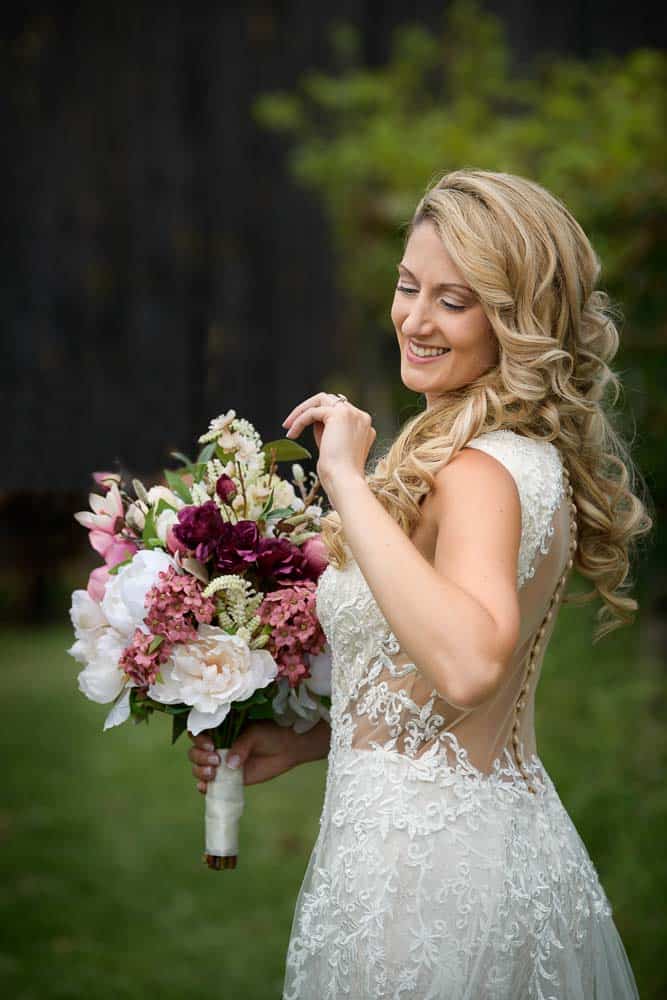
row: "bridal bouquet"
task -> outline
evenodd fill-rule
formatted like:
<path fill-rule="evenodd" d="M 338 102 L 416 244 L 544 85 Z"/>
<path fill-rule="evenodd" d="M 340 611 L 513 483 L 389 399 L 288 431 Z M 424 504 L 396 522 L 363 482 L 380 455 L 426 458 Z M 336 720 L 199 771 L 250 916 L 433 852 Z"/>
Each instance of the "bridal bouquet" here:
<path fill-rule="evenodd" d="M 74 590 L 70 612 L 76 642 L 66 651 L 84 666 L 77 677 L 80 690 L 92 701 L 113 704 L 103 725 L 105 730 L 131 719 L 146 722 L 155 710 L 172 716 L 172 744 L 186 728 L 194 735 L 208 729 L 223 761 L 206 794 L 206 863 L 216 869 L 235 867 L 238 848 L 238 825 L 243 806 L 243 773 L 225 766 L 226 752 L 247 721 L 265 717 L 303 733 L 330 714 L 330 655 L 315 609 L 316 583 L 327 562 L 319 534 L 322 509 L 317 477 L 292 464 L 292 481 L 277 475 L 277 463 L 311 456 L 305 448 L 287 438 L 264 444 L 252 424 L 231 410 L 211 421 L 196 461 L 178 452 L 170 453 L 182 466 L 164 472 L 165 482 L 148 488 L 134 478 L 130 496 L 117 473 L 92 473 L 102 492 L 89 494 L 90 510 L 73 515 L 89 532 L 90 544 L 105 562 L 91 572 L 86 589 Z"/>

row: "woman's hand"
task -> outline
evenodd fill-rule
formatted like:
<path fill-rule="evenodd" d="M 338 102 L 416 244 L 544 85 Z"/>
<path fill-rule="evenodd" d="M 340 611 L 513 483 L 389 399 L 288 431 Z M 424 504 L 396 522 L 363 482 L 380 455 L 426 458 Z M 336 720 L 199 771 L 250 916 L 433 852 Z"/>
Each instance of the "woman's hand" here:
<path fill-rule="evenodd" d="M 297 753 L 297 734 L 290 728 L 280 726 L 271 720 L 262 720 L 249 724 L 231 746 L 226 760 L 236 756 L 239 760 L 238 766 L 244 769 L 244 786 L 265 781 L 287 771 L 300 762 Z M 207 783 L 214 779 L 220 761 L 209 733 L 204 732 L 194 736 L 188 733 L 194 745 L 188 750 L 188 757 L 192 763 L 192 773 L 198 780 L 197 788 L 202 794 L 206 793 Z"/>
<path fill-rule="evenodd" d="M 283 422 L 283 426 L 287 428 L 287 438 L 296 439 L 308 425 L 312 425 L 319 456 L 317 467 L 318 476 L 331 501 L 334 483 L 338 483 L 347 476 L 363 479 L 369 451 L 376 438 L 371 416 L 347 401 L 343 401 L 334 395 L 322 392 L 308 398 L 293 409 Z"/>

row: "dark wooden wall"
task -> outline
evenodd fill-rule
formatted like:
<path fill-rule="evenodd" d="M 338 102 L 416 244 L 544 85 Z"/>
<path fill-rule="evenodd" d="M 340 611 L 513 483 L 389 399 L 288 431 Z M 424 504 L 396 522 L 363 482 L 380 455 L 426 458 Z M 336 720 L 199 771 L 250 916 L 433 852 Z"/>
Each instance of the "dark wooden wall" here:
<path fill-rule="evenodd" d="M 3 357 L 1 371 L 3 446 L 0 486 L 4 491 L 87 489 L 90 470 L 112 466 L 116 458 L 137 472 L 166 464 L 170 448 L 190 449 L 210 416 L 230 406 L 255 418 L 264 435 L 279 435 L 281 415 L 305 394 L 317 388 L 335 361 L 340 304 L 325 222 L 313 197 L 296 188 L 285 172 L 285 141 L 258 129 L 248 108 L 256 93 L 292 86 L 305 69 L 329 66 L 328 32 L 333 22 L 344 18 L 361 28 L 368 64 L 384 60 L 393 27 L 409 18 L 439 28 L 447 3 L 345 0 L 283 3 L 14 5 L 3 18 L 2 64 L 4 153 L 1 178 L 5 203 L 0 288 Z M 564 0 L 551 4 L 497 0 L 486 5 L 505 19 L 519 64 L 546 48 L 583 55 L 599 48 L 619 50 L 664 42 L 664 24 L 649 14 L 650 5 Z"/>

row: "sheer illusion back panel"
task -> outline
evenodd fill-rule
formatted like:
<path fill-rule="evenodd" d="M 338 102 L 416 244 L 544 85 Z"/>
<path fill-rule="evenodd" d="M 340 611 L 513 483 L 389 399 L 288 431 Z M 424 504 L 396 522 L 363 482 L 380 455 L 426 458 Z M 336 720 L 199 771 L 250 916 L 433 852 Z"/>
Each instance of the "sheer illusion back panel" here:
<path fill-rule="evenodd" d="M 535 638 L 568 560 L 569 506 L 559 452 L 551 443 L 524 438 L 511 432 L 499 431 L 480 436 L 469 444 L 486 451 L 507 468 L 517 485 L 522 515 L 521 545 L 517 563 L 517 584 L 521 616 L 520 637 L 502 683 L 492 698 L 480 706 L 464 711 L 449 704 L 410 661 L 393 634 L 386 631 L 369 661 L 353 666 L 346 714 L 351 748 L 393 750 L 416 759 L 456 753 L 457 746 L 447 739 L 448 732 L 456 734 L 458 746 L 465 748 L 469 762 L 479 771 L 488 772 L 518 734 L 524 756 L 536 753 L 533 724 L 534 695 L 543 656 L 556 620 L 559 601 L 541 635 L 541 653 L 534 662 L 529 686 L 524 690 L 527 660 Z M 521 695 L 523 703 L 517 720 L 516 705 Z"/>

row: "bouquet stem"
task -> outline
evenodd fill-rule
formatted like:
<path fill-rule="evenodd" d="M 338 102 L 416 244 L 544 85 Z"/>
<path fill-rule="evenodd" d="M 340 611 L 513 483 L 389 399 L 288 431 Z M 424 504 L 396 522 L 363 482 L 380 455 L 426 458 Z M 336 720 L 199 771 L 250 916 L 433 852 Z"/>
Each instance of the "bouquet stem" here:
<path fill-rule="evenodd" d="M 214 781 L 209 782 L 206 795 L 205 824 L 205 835 L 206 843 L 204 859 L 210 869 L 222 870 L 235 868 L 237 863 L 239 822 L 244 806 L 243 768 L 232 769 L 227 766 L 226 759 L 229 748 L 220 748 L 219 752 L 221 759 Z"/>

